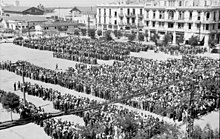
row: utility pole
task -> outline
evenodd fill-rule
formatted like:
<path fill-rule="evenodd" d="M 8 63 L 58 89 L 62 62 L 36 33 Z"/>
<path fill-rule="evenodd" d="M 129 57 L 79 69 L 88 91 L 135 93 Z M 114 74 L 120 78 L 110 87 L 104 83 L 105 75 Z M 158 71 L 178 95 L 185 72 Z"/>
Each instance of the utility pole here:
<path fill-rule="evenodd" d="M 194 81 L 192 85 L 190 85 L 190 90 L 188 91 L 191 91 L 189 95 L 191 95 L 188 97 L 190 97 L 187 113 L 188 113 L 187 118 L 186 129 L 187 135 L 187 139 L 192 139 L 193 135 L 194 120 L 193 109 L 194 106 L 192 105 L 194 105 L 193 102 L 195 90 L 194 91 L 195 87 L 195 83 Z"/>
<path fill-rule="evenodd" d="M 21 91 L 23 91 L 23 99 L 25 105 L 26 103 L 26 98 L 25 89 L 24 91 L 25 86 L 24 73 L 24 68 L 25 64 L 23 63 L 18 63 L 20 64 L 16 63 L 10 63 L 13 64 L 12 67 L 20 67 L 18 66 L 22 67 L 22 79 L 23 87 L 22 85 L 23 90 L 21 88 Z"/>
<path fill-rule="evenodd" d="M 88 22 L 88 26 L 87 31 L 89 37 L 90 24 L 90 20 L 89 13 L 87 13 L 88 15 L 88 20 L 87 18 Z"/>
<path fill-rule="evenodd" d="M 30 29 L 29 22 L 27 22 L 28 26 L 28 36 L 30 40 Z"/>
<path fill-rule="evenodd" d="M 200 40 L 201 28 L 201 20 L 199 23 L 199 42 Z"/>

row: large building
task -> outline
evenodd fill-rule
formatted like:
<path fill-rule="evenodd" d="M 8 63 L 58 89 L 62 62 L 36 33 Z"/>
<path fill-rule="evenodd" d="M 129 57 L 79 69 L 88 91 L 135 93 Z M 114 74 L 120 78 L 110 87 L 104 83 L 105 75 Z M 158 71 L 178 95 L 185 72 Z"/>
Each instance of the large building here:
<path fill-rule="evenodd" d="M 115 30 L 119 29 L 123 32 L 135 32 L 140 31 L 148 33 L 149 38 L 155 31 L 160 35 L 165 35 L 163 34 L 169 33 L 172 35 L 173 41 L 171 41 L 175 44 L 178 38 L 182 36 L 186 40 L 193 36 L 199 36 L 200 40 L 204 40 L 204 45 L 207 46 L 210 39 L 214 39 L 220 42 L 220 0 L 135 0 L 126 0 L 118 0 L 117 2 L 108 4 L 102 4 L 97 6 L 97 29 L 102 31 L 111 30 Z"/>

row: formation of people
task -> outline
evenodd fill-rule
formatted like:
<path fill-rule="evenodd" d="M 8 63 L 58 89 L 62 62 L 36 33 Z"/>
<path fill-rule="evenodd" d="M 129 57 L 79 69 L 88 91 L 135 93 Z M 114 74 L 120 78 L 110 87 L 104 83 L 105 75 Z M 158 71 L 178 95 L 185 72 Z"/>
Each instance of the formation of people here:
<path fill-rule="evenodd" d="M 84 64 L 76 64 L 76 67 L 72 71 L 64 72 L 58 72 L 33 65 L 32 63 L 25 62 L 24 73 L 25 76 L 35 80 L 39 80 L 47 83 L 58 84 L 64 87 L 89 94 L 109 100 L 124 98 L 128 96 L 142 93 L 146 94 L 144 95 L 122 103 L 124 103 L 140 109 L 148 110 L 155 113 L 165 115 L 181 121 L 185 116 L 179 113 L 185 113 L 187 116 L 187 103 L 189 100 L 190 93 L 187 89 L 194 91 L 195 87 L 188 88 L 189 86 L 196 85 L 200 87 L 196 91 L 199 96 L 200 103 L 196 106 L 195 118 L 199 114 L 201 115 L 205 111 L 209 111 L 219 107 L 218 92 L 213 98 L 208 98 L 201 95 L 201 94 L 205 95 L 210 94 L 210 88 L 201 84 L 210 78 L 213 79 L 212 82 L 217 82 L 219 74 L 218 71 L 219 70 L 218 66 L 220 61 L 205 57 L 189 56 L 183 56 L 182 59 L 170 59 L 166 61 L 158 61 L 150 59 L 137 58 L 133 57 L 124 60 L 124 62 L 117 62 L 116 60 L 112 66 L 106 65 L 94 66 L 88 67 Z M 196 83 L 178 82 L 172 86 L 157 91 L 151 92 L 146 91 L 151 88 L 163 85 L 171 82 L 175 82 L 183 78 L 193 78 Z M 22 71 L 21 67 L 16 67 L 10 66 L 10 62 L 8 63 L 1 63 L 0 68 L 9 70 L 17 74 L 22 75 Z M 209 71 L 205 71 L 205 69 L 213 69 Z M 202 71 L 197 75 L 196 73 Z M 214 87 L 218 90 L 217 86 Z M 185 95 L 185 100 L 183 99 Z"/>
<path fill-rule="evenodd" d="M 69 94 L 65 94 L 63 95 L 58 91 L 51 88 L 45 88 L 36 84 L 31 84 L 30 82 L 26 82 L 24 85 L 19 82 L 14 84 L 14 88 L 16 85 L 18 90 L 20 85 L 25 86 L 25 92 L 31 95 L 39 97 L 44 100 L 48 100 L 53 102 L 53 107 L 68 114 L 69 111 L 77 111 L 73 113 L 82 118 L 85 124 L 84 126 L 80 126 L 76 123 L 65 121 L 61 119 L 56 119 L 54 118 L 41 121 L 35 118 L 37 124 L 44 128 L 45 133 L 55 139 L 67 139 L 71 138 L 78 139 L 83 135 L 81 133 L 84 128 L 89 128 L 93 130 L 91 134 L 92 138 L 95 139 L 113 138 L 116 139 L 124 138 L 131 135 L 126 132 L 130 132 L 121 125 L 120 120 L 126 117 L 132 117 L 140 122 L 140 125 L 138 125 L 138 129 L 144 131 L 150 137 L 161 133 L 160 128 L 162 129 L 163 121 L 158 118 L 154 118 L 153 116 L 148 115 L 144 115 L 128 109 L 115 105 L 110 105 L 106 106 L 106 105 L 99 108 L 86 110 L 87 108 L 91 108 L 96 106 L 102 103 L 92 99 L 81 97 L 77 97 L 73 95 Z M 84 110 L 82 111 L 76 112 L 79 110 Z"/>
<path fill-rule="evenodd" d="M 121 43 L 112 41 L 110 42 L 95 40 L 85 39 L 81 39 L 74 37 L 69 36 L 71 37 L 64 37 L 46 38 L 27 40 L 14 40 L 14 44 L 21 45 L 22 45 L 29 48 L 36 49 L 53 51 L 54 52 L 53 56 L 58 58 L 62 58 L 76 61 L 83 62 L 88 64 L 93 63 L 97 64 L 97 59 L 108 60 L 114 59 L 117 60 L 122 60 L 126 58 L 130 53 L 130 52 L 134 52 L 147 51 L 149 48 L 149 46 L 143 45 L 138 45 L 131 43 Z"/>
<path fill-rule="evenodd" d="M 175 55 L 190 55 L 201 54 L 207 52 L 207 49 L 200 46 L 194 46 L 180 45 L 176 46 L 169 45 L 165 46 L 158 46 L 156 50 L 156 51 L 160 51 L 166 53 L 166 54 Z"/>

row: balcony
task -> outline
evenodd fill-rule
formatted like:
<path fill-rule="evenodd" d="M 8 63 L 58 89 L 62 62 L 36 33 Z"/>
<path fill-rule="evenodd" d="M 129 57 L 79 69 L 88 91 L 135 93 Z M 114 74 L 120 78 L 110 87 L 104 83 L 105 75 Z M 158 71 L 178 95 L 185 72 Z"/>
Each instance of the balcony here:
<path fill-rule="evenodd" d="M 125 24 L 123 22 L 119 22 L 119 26 L 124 26 Z"/>
<path fill-rule="evenodd" d="M 119 17 L 122 18 L 124 17 L 124 14 L 123 13 L 119 13 Z"/>
<path fill-rule="evenodd" d="M 138 14 L 138 16 L 139 18 L 143 18 L 143 14 Z"/>
<path fill-rule="evenodd" d="M 129 14 L 128 12 L 126 15 L 127 18 L 130 18 L 131 16 L 130 12 Z"/>
<path fill-rule="evenodd" d="M 136 14 L 132 13 L 130 15 L 131 18 L 136 18 Z"/>
<path fill-rule="evenodd" d="M 141 22 L 139 22 L 138 25 L 138 27 L 143 28 L 144 26 L 145 25 Z"/>
<path fill-rule="evenodd" d="M 130 25 L 131 28 L 136 28 L 138 26 L 134 23 L 133 23 L 131 24 Z"/>

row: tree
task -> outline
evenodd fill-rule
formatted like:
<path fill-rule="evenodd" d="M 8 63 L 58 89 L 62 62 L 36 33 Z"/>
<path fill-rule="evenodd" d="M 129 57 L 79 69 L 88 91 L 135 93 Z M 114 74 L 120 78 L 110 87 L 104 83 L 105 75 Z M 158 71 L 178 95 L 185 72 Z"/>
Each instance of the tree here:
<path fill-rule="evenodd" d="M 84 28 L 82 28 L 81 31 L 82 35 L 85 36 L 86 36 L 87 30 Z"/>
<path fill-rule="evenodd" d="M 138 40 L 140 41 L 144 41 L 144 35 L 141 33 L 139 33 Z"/>
<path fill-rule="evenodd" d="M 157 41 L 159 38 L 159 36 L 156 32 L 152 35 L 154 36 L 151 36 L 150 40 L 153 41 L 157 46 Z"/>
<path fill-rule="evenodd" d="M 136 37 L 136 34 L 133 33 L 128 35 L 128 39 L 129 41 L 133 41 Z"/>
<path fill-rule="evenodd" d="M 79 36 L 80 34 L 80 30 L 79 29 L 75 29 L 74 31 L 74 35 L 75 35 Z"/>
<path fill-rule="evenodd" d="M 144 36 L 147 38 L 147 42 L 148 40 L 148 36 L 149 38 L 148 31 L 149 30 L 145 30 Z"/>
<path fill-rule="evenodd" d="M 95 39 L 95 29 L 89 29 L 88 32 L 88 36 L 89 36 L 93 39 Z"/>
<path fill-rule="evenodd" d="M 198 45 L 198 37 L 196 36 L 192 36 L 188 41 L 188 42 L 191 46 L 195 46 Z"/>
<path fill-rule="evenodd" d="M 13 93 L 9 92 L 4 96 L 3 96 L 1 101 L 3 106 L 3 108 L 4 108 L 11 112 L 11 120 L 13 120 L 12 117 L 12 111 L 16 109 L 20 104 L 19 98 L 20 99 L 18 95 L 17 95 Z"/>
<path fill-rule="evenodd" d="M 185 36 L 181 35 L 177 38 L 177 44 L 179 44 L 184 42 L 184 37 Z"/>
<path fill-rule="evenodd" d="M 217 39 L 215 39 L 211 37 L 210 36 L 209 43 L 210 48 L 215 48 L 217 43 L 218 43 Z"/>
<path fill-rule="evenodd" d="M 167 46 L 168 44 L 171 40 L 171 35 L 169 34 L 165 34 L 164 37 L 163 41 L 163 45 Z"/>
<path fill-rule="evenodd" d="M 97 33 L 98 36 L 102 36 L 102 31 L 100 30 L 98 30 Z"/>
<path fill-rule="evenodd" d="M 113 32 L 115 36 L 116 37 L 120 38 L 122 36 L 122 32 L 119 30 L 114 30 L 114 32 Z"/>
<path fill-rule="evenodd" d="M 113 40 L 111 36 L 111 31 L 106 31 L 105 34 L 105 38 L 108 42 L 109 41 Z"/>

